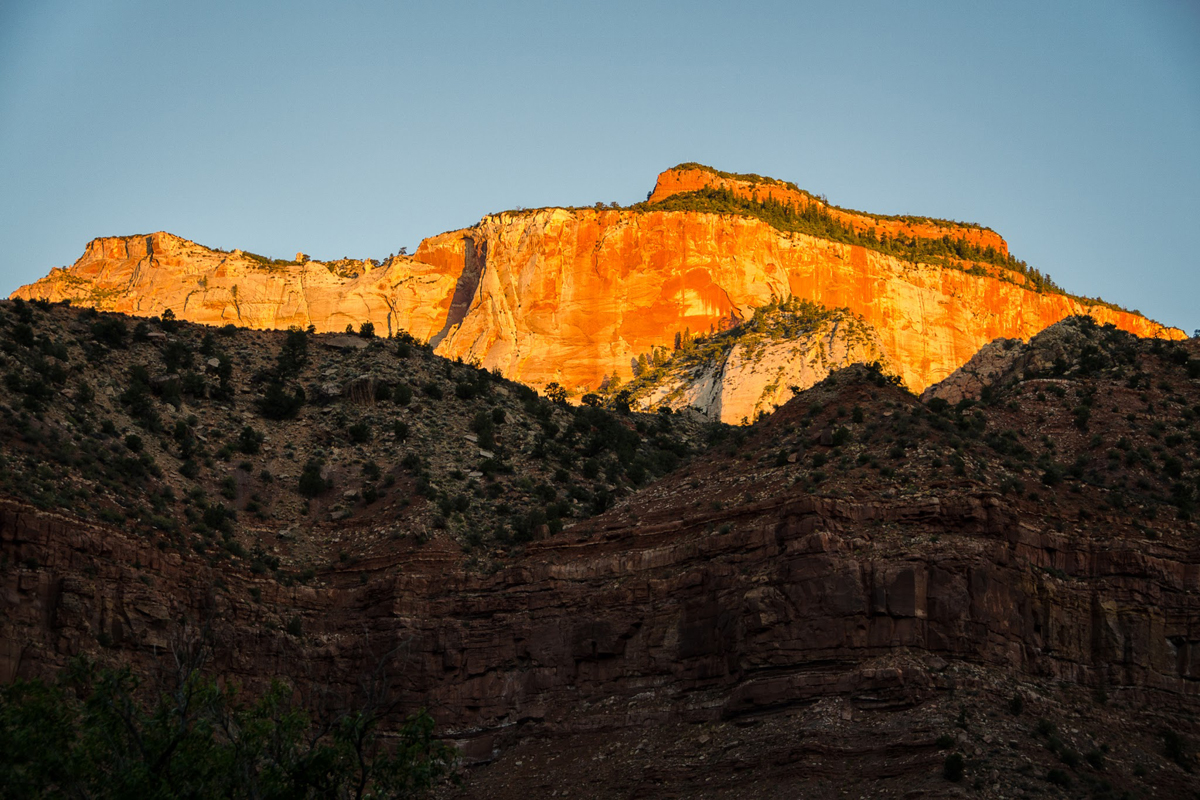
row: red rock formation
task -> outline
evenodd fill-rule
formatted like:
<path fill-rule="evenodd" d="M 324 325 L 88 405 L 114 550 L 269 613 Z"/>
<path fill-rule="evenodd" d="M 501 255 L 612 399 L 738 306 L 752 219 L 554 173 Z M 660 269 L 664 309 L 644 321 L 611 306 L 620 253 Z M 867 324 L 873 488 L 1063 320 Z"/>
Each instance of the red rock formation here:
<path fill-rule="evenodd" d="M 1176 729 L 1192 737 L 1200 701 L 1200 544 L 1195 523 L 1163 502 L 1174 484 L 1194 483 L 1198 467 L 1180 460 L 1173 478 L 1148 457 L 1102 467 L 1092 437 L 1130 439 L 1130 453 L 1149 452 L 1161 436 L 1153 426 L 1127 424 L 1154 406 L 1168 430 L 1186 431 L 1200 387 L 1194 368 L 1198 345 L 1158 348 L 1072 322 L 1085 336 L 1045 335 L 1025 354 L 1030 367 L 1103 344 L 1087 367 L 1069 358 L 1072 391 L 1044 391 L 1064 378 L 998 386 L 997 402 L 940 414 L 864 370 L 839 374 L 746 432 L 745 440 L 713 449 L 603 514 L 505 555 L 494 572 L 471 566 L 457 541 L 443 532 L 422 546 L 411 537 L 382 539 L 359 559 L 325 558 L 310 585 L 292 585 L 178 544 L 0 499 L 0 682 L 46 674 L 80 653 L 131 663 L 143 673 L 169 649 L 181 619 L 211 624 L 217 640 L 216 670 L 252 689 L 279 675 L 307 689 L 353 692 L 356 678 L 386 652 L 406 705 L 425 704 L 470 758 L 485 760 L 525 737 L 554 752 L 570 737 L 611 734 L 587 754 L 612 753 L 612 736 L 650 737 L 665 724 L 708 735 L 727 721 L 750 727 L 803 719 L 827 747 L 816 755 L 858 768 L 900 750 L 923 758 L 873 767 L 905 788 L 933 774 L 944 788 L 935 739 L 953 734 L 1000 769 L 1016 771 L 1012 750 L 1035 751 L 1057 768 L 1058 756 L 1030 733 L 1040 709 L 1017 719 L 997 704 L 1026 691 L 1030 705 L 1095 690 L 1113 698 L 1107 709 L 1084 699 L 1086 717 L 1072 728 L 1112 721 L 1111 780 L 1132 780 L 1130 765 L 1151 762 L 1162 796 L 1180 796 L 1191 777 L 1153 765 L 1162 743 L 1129 745 L 1129 728 Z M 352 547 L 376 525 L 354 519 L 309 533 L 305 548 Z M 1038 481 L 1030 448 L 1053 441 L 1046 458 L 1107 473 Z M 705 740 L 686 753 L 697 766 L 664 778 L 664 788 L 697 787 L 695 777 L 721 756 Z M 801 759 L 793 753 L 750 748 L 735 767 L 752 776 Z M 1038 491 L 995 491 L 1004 476 L 1026 475 Z M 1073 412 L 1082 397 L 1098 397 L 1086 432 Z M 809 777 L 777 773 L 776 795 Z M 258 533 L 247 515 L 238 517 L 242 535 Z M 1027 455 L 996 448 L 1009 436 Z M 469 795 L 510 797 L 483 786 Z M 970 731 L 951 720 L 970 711 Z M 960 473 L 940 458 L 963 458 Z M 835 425 L 850 434 L 835 446 Z"/>
<path fill-rule="evenodd" d="M 282 674 L 303 684 L 347 690 L 380 653 L 396 652 L 395 671 L 409 705 L 426 704 L 471 757 L 485 758 L 518 735 L 618 729 L 665 721 L 712 721 L 786 709 L 825 697 L 904 707 L 945 689 L 931 664 L 952 658 L 1018 674 L 1101 687 L 1137 703 L 1195 709 L 1200 703 L 1200 644 L 1196 636 L 1196 594 L 1200 589 L 1195 539 L 1173 533 L 1159 541 L 1110 534 L 1124 523 L 1100 518 L 1096 536 L 1057 531 L 1036 504 L 1004 499 L 983 486 L 896 498 L 815 496 L 796 491 L 786 470 L 751 472 L 753 460 L 715 456 L 660 483 L 628 506 L 529 547 L 522 557 L 494 575 L 466 569 L 457 545 L 440 538 L 422 547 L 398 541 L 388 554 L 324 570 L 316 587 L 290 587 L 186 553 L 164 552 L 126 533 L 4 501 L 0 511 L 0 682 L 44 673 L 104 641 L 145 668 L 169 647 L 179 619 L 210 620 L 218 636 L 217 670 L 252 686 Z M 755 434 L 750 452 L 771 451 L 804 414 L 809 399 L 801 397 Z M 900 651 L 912 657 L 905 671 L 873 669 L 870 660 Z M 303 637 L 281 630 L 275 620 L 297 617 Z M 892 389 L 884 398 L 903 407 L 918 401 Z M 837 400 L 870 403 L 870 386 Z"/>
<path fill-rule="evenodd" d="M 422 261 L 399 255 L 381 264 L 370 261 L 317 262 L 273 261 L 237 250 L 230 253 L 214 250 L 166 232 L 145 235 L 101 238 L 89 243 L 83 256 L 70 269 L 56 269 L 37 283 L 15 290 L 12 297 L 41 298 L 141 316 L 155 316 L 170 308 L 178 318 L 213 325 L 233 324 L 266 330 L 314 324 L 321 332 L 338 331 L 370 320 L 381 334 L 405 329 L 425 339 L 434 335 L 444 323 L 462 266 L 461 244 L 456 253 L 452 241 Z"/>
<path fill-rule="evenodd" d="M 800 297 L 831 307 L 846 307 L 875 328 L 909 386 L 918 390 L 948 375 L 987 342 L 1002 336 L 1026 338 L 1065 317 L 1083 313 L 1141 335 L 1184 336 L 1135 314 L 1084 304 L 1063 295 L 1035 293 L 1009 282 L 945 267 L 915 265 L 872 250 L 780 231 L 756 219 L 705 213 L 552 209 L 487 217 L 469 233 L 473 242 L 486 244 L 486 266 L 468 313 L 439 345 L 438 353 L 479 360 L 486 366 L 499 366 L 506 375 L 538 386 L 553 380 L 570 387 L 594 388 L 606 373 L 630 377 L 629 359 L 656 346 L 671 347 L 676 330 L 709 331 L 777 298 Z"/>
<path fill-rule="evenodd" d="M 386 262 L 268 263 L 237 251 L 222 254 L 168 234 L 95 240 L 75 265 L 15 291 L 13 297 L 61 299 L 127 314 L 157 314 L 170 307 L 179 318 L 210 324 L 236 323 L 253 327 L 315 326 L 322 332 L 371 321 L 379 332 L 402 329 L 435 342 L 439 354 L 471 360 L 537 387 L 555 381 L 573 390 L 595 389 L 606 375 L 631 376 L 630 360 L 656 346 L 672 347 L 675 332 L 720 329 L 774 298 L 801 297 L 832 307 L 847 307 L 879 331 L 883 346 L 911 388 L 919 390 L 946 377 L 987 342 L 999 337 L 1026 338 L 1069 315 L 1083 313 L 1143 336 L 1184 337 L 1139 315 L 1082 303 L 1063 295 L 1034 293 L 1013 282 L 945 267 L 911 263 L 871 250 L 778 230 L 755 218 L 707 213 L 576 209 L 550 209 L 489 215 L 476 226 L 425 239 L 414 256 L 395 257 Z M 716 182 L 740 192 L 769 192 L 797 202 L 818 202 L 780 183 L 747 183 L 696 170 L 673 170 L 660 177 L 656 197 Z M 845 218 L 853 224 L 889 225 L 912 236 L 952 234 L 1005 250 L 1004 241 L 985 229 L 853 214 Z"/>
<path fill-rule="evenodd" d="M 1008 254 L 1008 244 L 997 234 L 989 229 L 966 224 L 913 217 L 895 217 L 866 214 L 835 207 L 788 183 L 774 179 L 732 175 L 697 166 L 681 166 L 661 173 L 648 202 L 659 202 L 673 195 L 709 188 L 726 189 L 740 197 L 760 201 L 770 200 L 801 209 L 813 205 L 826 211 L 837 220 L 863 233 L 874 229 L 877 235 L 885 234 L 892 239 L 898 236 L 922 239 L 939 239 L 945 236 L 963 240 L 982 249 L 990 246 L 1003 256 Z"/>

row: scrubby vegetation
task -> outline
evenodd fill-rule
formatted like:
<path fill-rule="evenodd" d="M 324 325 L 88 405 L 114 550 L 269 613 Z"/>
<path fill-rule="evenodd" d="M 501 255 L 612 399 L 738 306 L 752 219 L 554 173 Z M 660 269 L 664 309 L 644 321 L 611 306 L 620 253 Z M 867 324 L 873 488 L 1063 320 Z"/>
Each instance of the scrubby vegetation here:
<path fill-rule="evenodd" d="M 296 701 L 292 686 L 277 681 L 257 698 L 243 696 L 233 684 L 221 685 L 202 671 L 200 660 L 185 652 L 178 661 L 179 668 L 156 686 L 135 676 L 129 669 L 102 669 L 85 660 L 76 661 L 53 682 L 22 681 L 0 688 L 0 798 L 396 798 L 421 796 L 455 769 L 455 749 L 433 737 L 433 721 L 424 710 L 404 720 L 378 680 L 364 683 L 364 696 L 341 708 L 310 708 Z M 384 722 L 390 729 L 387 736 L 380 735 Z"/>
<path fill-rule="evenodd" d="M 1039 336 L 978 400 L 921 402 L 873 364 L 841 370 L 754 426 L 691 425 L 686 415 L 625 413 L 594 396 L 578 409 L 471 365 L 440 359 L 415 340 L 208 329 L 169 321 L 134 321 L 47 304 L 0 303 L 0 373 L 10 391 L 0 402 L 0 488 L 10 509 L 25 503 L 88 521 L 113 541 L 142 538 L 184 569 L 207 562 L 233 586 L 212 586 L 220 605 L 276 637 L 316 638 L 320 620 L 270 598 L 294 582 L 339 588 L 374 610 L 386 587 L 408 578 L 395 553 L 460 561 L 474 587 L 520 579 L 523 546 L 543 537 L 564 536 L 565 552 L 590 537 L 606 552 L 620 553 L 623 537 L 683 535 L 700 560 L 715 537 L 733 537 L 735 547 L 713 563 L 735 575 L 747 563 L 737 537 L 773 553 L 781 540 L 835 549 L 881 563 L 918 554 L 944 566 L 961 557 L 960 545 L 1007 548 L 1001 531 L 1025 530 L 1083 553 L 1112 537 L 1129 539 L 1128 552 L 1183 549 L 1195 541 L 1200 479 L 1200 358 L 1195 342 L 1144 341 L 1080 317 Z M 161 691 L 109 671 L 80 684 L 23 684 L 0 692 L 0 749 L 8 758 L 0 784 L 27 796 L 49 780 L 105 797 L 99 763 L 119 764 L 138 795 L 180 780 L 218 780 L 229 797 L 266 778 L 302 788 L 314 774 L 291 746 L 290 730 L 323 731 L 324 781 L 348 764 L 338 726 L 324 727 L 319 709 L 289 704 L 287 689 L 270 690 L 251 702 L 201 679 L 188 683 L 203 702 L 180 730 L 178 763 L 156 771 L 122 734 L 97 744 L 115 709 L 154 755 L 162 741 Z M 935 726 L 909 729 L 930 781 L 979 781 L 1007 763 L 1011 751 L 1038 753 L 1018 782 L 1038 790 L 1081 786 L 1098 795 L 1146 775 L 1139 758 L 1161 775 L 1195 769 L 1192 727 L 1162 728 L 1151 750 L 1112 752 L 1080 724 L 1039 724 L 1061 682 L 1046 681 L 1047 693 L 1020 694 L 1006 684 L 987 713 L 969 707 Z M 1049 551 L 1048 561 L 1006 561 L 1032 591 L 1093 579 L 1086 564 Z M 745 324 L 742 335 L 794 334 L 829 321 L 828 311 L 793 301 Z M 776 538 L 783 524 L 801 532 L 813 504 L 872 513 L 863 523 Z M 305 393 L 295 419 L 272 419 L 260 406 L 274 381 Z M 50 571 L 18 542 L 6 567 L 17 583 L 36 587 Z M 114 640 L 117 627 L 82 628 L 80 648 L 115 654 L 142 653 Z M 679 350 L 709 346 L 723 333 L 696 340 L 684 330 Z M 972 726 L 1007 731 L 990 750 Z M 937 673 L 951 685 L 970 686 L 952 666 Z M 134 581 L 163 574 L 126 564 Z M 1102 684 L 1094 687 L 1096 708 L 1110 700 Z M 979 696 L 973 688 L 956 694 L 966 706 Z M 925 703 L 929 713 L 947 713 L 947 704 Z M 260 736 L 283 745 L 266 753 Z"/>
<path fill-rule="evenodd" d="M 748 216 L 760 219 L 779 230 L 801 233 L 848 244 L 857 245 L 916 263 L 925 263 L 987 274 L 985 270 L 963 264 L 988 264 L 1021 274 L 1024 279 L 1023 285 L 1035 291 L 1065 294 L 1049 277 L 1009 254 L 1000 253 L 990 246 L 981 248 L 961 238 L 953 238 L 948 235 L 935 239 L 877 234 L 873 227 L 863 232 L 837 218 L 824 206 L 814 203 L 800 208 L 771 199 L 757 201 L 739 196 L 731 190 L 712 187 L 673 195 L 659 202 L 640 204 L 633 208 L 643 211 L 690 211 Z"/>
<path fill-rule="evenodd" d="M 687 370 L 722 360 L 739 342 L 753 345 L 769 338 L 790 339 L 814 332 L 827 322 L 849 314 L 846 309 L 831 309 L 804 299 L 790 298 L 783 301 L 775 301 L 758 309 L 749 320 L 731 319 L 728 327 L 720 331 L 694 334 L 689 330 L 675 333 L 675 349 L 657 348 L 646 354 L 640 354 L 632 365 L 635 381 L 627 387 L 637 396 L 640 385 L 652 383 L 660 377 L 662 369 Z"/>
<path fill-rule="evenodd" d="M 210 329 L 169 319 L 139 321 L 85 310 L 16 301 L 0 304 L 0 371 L 9 394 L 0 400 L 0 493 L 41 507 L 132 530 L 153 539 L 161 549 L 187 551 L 248 568 L 264 564 L 281 581 L 311 580 L 317 570 L 342 563 L 325 548 L 321 528 L 358 525 L 372 533 L 357 540 L 364 549 L 395 538 L 451 537 L 486 569 L 530 541 L 553 534 L 609 506 L 688 457 L 700 433 L 685 421 L 572 406 L 473 366 L 440 358 L 407 334 L 391 339 L 367 335 L 347 350 L 330 345 L 340 338 L 298 329 L 282 332 Z M 253 557 L 256 552 L 275 553 L 271 561 Z"/>
<path fill-rule="evenodd" d="M 956 221 L 908 215 L 885 215 L 848 209 L 832 204 L 824 195 L 816 195 L 800 188 L 795 183 L 752 173 L 734 173 L 723 171 L 695 162 L 686 162 L 675 166 L 672 170 L 686 170 L 693 169 L 708 172 L 723 178 L 753 184 L 770 184 L 780 186 L 807 198 L 819 202 L 829 208 L 873 219 L 896 221 L 914 224 L 928 224 L 942 226 L 952 226 L 982 230 L 991 230 L 977 223 Z"/>
<path fill-rule="evenodd" d="M 797 340 L 820 331 L 825 326 L 835 321 L 845 326 L 844 331 L 850 337 L 859 337 L 865 343 L 870 335 L 867 324 L 847 309 L 831 309 L 808 300 L 793 297 L 785 300 L 776 300 L 758 309 L 748 320 L 732 319 L 724 330 L 695 334 L 688 330 L 675 333 L 674 349 L 656 348 L 637 357 L 632 364 L 633 379 L 625 385 L 610 379 L 598 395 L 598 401 L 608 405 L 643 404 L 656 389 L 677 380 L 683 383 L 725 361 L 737 345 L 745 346 L 748 360 L 754 361 L 770 343 Z M 664 401 L 668 404 L 676 400 L 677 391 L 668 393 Z"/>
<path fill-rule="evenodd" d="M 1071 524 L 1085 524 L 1097 513 L 1117 515 L 1142 535 L 1158 536 L 1164 523 L 1189 526 L 1200 507 L 1200 393 L 1188 367 L 1195 361 L 1183 344 L 1137 338 L 1110 326 L 1098 326 L 1088 317 L 1075 317 L 1036 338 L 1030 348 L 1041 355 L 1019 371 L 986 388 L 981 399 L 954 404 L 935 398 L 922 405 L 910 397 L 837 388 L 856 385 L 855 375 L 874 376 L 870 383 L 886 388 L 887 376 L 858 367 L 835 374 L 801 396 L 812 399 L 806 414 L 788 413 L 791 422 L 780 432 L 778 420 L 771 420 L 773 463 L 810 491 L 895 491 L 912 494 L 937 481 L 971 480 L 993 488 L 1013 502 L 1068 515 Z M 882 404 L 886 412 L 872 414 Z"/>

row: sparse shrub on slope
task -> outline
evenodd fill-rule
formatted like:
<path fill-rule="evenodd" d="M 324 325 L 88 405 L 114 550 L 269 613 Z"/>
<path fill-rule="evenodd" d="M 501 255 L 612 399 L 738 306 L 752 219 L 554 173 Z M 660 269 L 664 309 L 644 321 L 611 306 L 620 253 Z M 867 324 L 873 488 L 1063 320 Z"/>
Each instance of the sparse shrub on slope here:
<path fill-rule="evenodd" d="M 306 396 L 302 388 L 296 387 L 290 389 L 281 382 L 272 381 L 267 387 L 259 403 L 260 413 L 266 418 L 279 421 L 295 418 L 305 403 Z"/>

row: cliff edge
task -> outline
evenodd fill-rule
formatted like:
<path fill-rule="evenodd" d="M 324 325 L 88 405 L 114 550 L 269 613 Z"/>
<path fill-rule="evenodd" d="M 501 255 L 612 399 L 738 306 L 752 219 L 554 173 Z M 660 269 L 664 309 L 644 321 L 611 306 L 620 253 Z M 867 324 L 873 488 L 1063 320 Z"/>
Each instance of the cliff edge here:
<path fill-rule="evenodd" d="M 206 324 L 269 328 L 312 325 L 319 331 L 338 331 L 370 321 L 379 333 L 404 330 L 435 345 L 438 354 L 496 368 L 510 378 L 540 387 L 555 382 L 578 394 L 596 389 L 608 378 L 630 379 L 637 356 L 672 344 L 677 332 L 717 332 L 752 316 L 755 309 L 792 298 L 850 311 L 878 332 L 880 345 L 910 388 L 918 391 L 947 377 L 989 341 L 1002 337 L 1026 339 L 1067 316 L 1085 314 L 1138 335 L 1182 339 L 1184 333 L 1115 307 L 1067 295 L 1011 257 L 1003 238 L 983 227 L 910 217 L 883 217 L 839 209 L 782 182 L 686 165 L 662 173 L 648 202 L 629 208 L 553 208 L 491 214 L 474 226 L 425 239 L 414 254 L 375 260 L 276 260 L 241 251 L 221 252 L 168 233 L 95 239 L 75 264 L 13 292 L 12 298 L 61 300 L 111 311 L 154 317 L 169 309 L 179 318 Z M 783 227 L 778 219 L 811 222 Z"/>

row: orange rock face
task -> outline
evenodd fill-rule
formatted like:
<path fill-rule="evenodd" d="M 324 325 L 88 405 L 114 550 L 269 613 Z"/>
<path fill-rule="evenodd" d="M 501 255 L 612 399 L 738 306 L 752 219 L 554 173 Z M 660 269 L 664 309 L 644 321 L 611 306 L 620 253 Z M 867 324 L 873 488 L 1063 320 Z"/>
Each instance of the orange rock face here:
<path fill-rule="evenodd" d="M 231 253 L 216 251 L 166 232 L 137 236 L 99 238 L 89 243 L 83 256 L 70 269 L 56 269 L 40 281 L 13 292 L 13 297 L 65 300 L 103 310 L 152 317 L 169 308 L 181 319 L 214 325 L 234 324 L 255 328 L 282 328 L 313 325 L 321 332 L 340 331 L 369 320 L 381 334 L 405 329 L 426 340 L 436 334 L 445 322 L 463 258 L 461 250 L 432 254 L 426 262 L 400 255 L 380 264 L 371 261 L 315 262 L 270 262 L 236 250 Z"/>
<path fill-rule="evenodd" d="M 439 352 L 500 367 L 508 376 L 540 386 L 552 380 L 572 388 L 594 388 L 606 374 L 629 377 L 631 358 L 656 346 L 672 347 L 675 331 L 702 332 L 742 317 L 775 298 L 800 297 L 831 307 L 846 307 L 876 328 L 885 347 L 910 387 L 919 391 L 965 363 L 982 345 L 1000 336 L 1026 338 L 1065 317 L 1083 312 L 1143 336 L 1182 336 L 1140 316 L 1099 306 L 1086 306 L 1062 295 L 1034 293 L 1014 284 L 953 269 L 914 264 L 862 248 L 779 231 L 756 219 L 704 213 L 558 209 L 488 217 L 469 233 L 475 247 L 486 246 L 486 265 L 469 310 L 439 345 Z"/>
<path fill-rule="evenodd" d="M 999 254 L 1008 255 L 1007 243 L 994 231 L 976 226 L 908 217 L 893 217 L 865 214 L 833 207 L 812 195 L 782 181 L 767 178 L 753 181 L 720 174 L 698 167 L 678 167 L 661 173 L 648 202 L 658 202 L 676 194 L 710 188 L 726 189 L 741 197 L 761 201 L 771 200 L 800 209 L 810 206 L 816 206 L 823 209 L 836 219 L 862 233 L 874 229 L 877 235 L 885 234 L 892 239 L 898 236 L 921 239 L 939 239 L 947 235 L 954 239 L 961 239 L 982 249 L 992 246 Z"/>
<path fill-rule="evenodd" d="M 1084 304 L 1062 295 L 1036 293 L 997 278 L 905 261 L 871 250 L 778 230 L 754 218 L 694 212 L 547 209 L 488 216 L 475 226 L 426 239 L 414 254 L 383 262 L 267 262 L 238 251 L 222 253 L 166 233 L 94 240 L 78 263 L 12 293 L 14 297 L 62 300 L 130 314 L 155 315 L 170 307 L 179 318 L 210 324 L 234 323 L 263 329 L 313 325 L 322 332 L 371 321 L 379 334 L 402 329 L 434 343 L 437 353 L 499 368 L 508 377 L 541 387 L 553 381 L 573 390 L 595 389 L 606 375 L 629 378 L 632 359 L 656 346 L 672 347 L 676 331 L 708 332 L 750 315 L 752 309 L 793 295 L 854 312 L 876 329 L 887 352 L 911 388 L 918 391 L 950 374 L 986 343 L 1000 336 L 1027 338 L 1068 315 L 1084 313 L 1142 336 L 1185 337 L 1139 315 Z M 682 190 L 702 179 L 685 170 L 662 174 L 655 195 Z M 979 237 L 978 244 L 1004 247 L 1003 240 L 988 230 L 964 227 L 954 235 Z M 762 189 L 808 197 L 782 184 L 754 184 Z"/>

